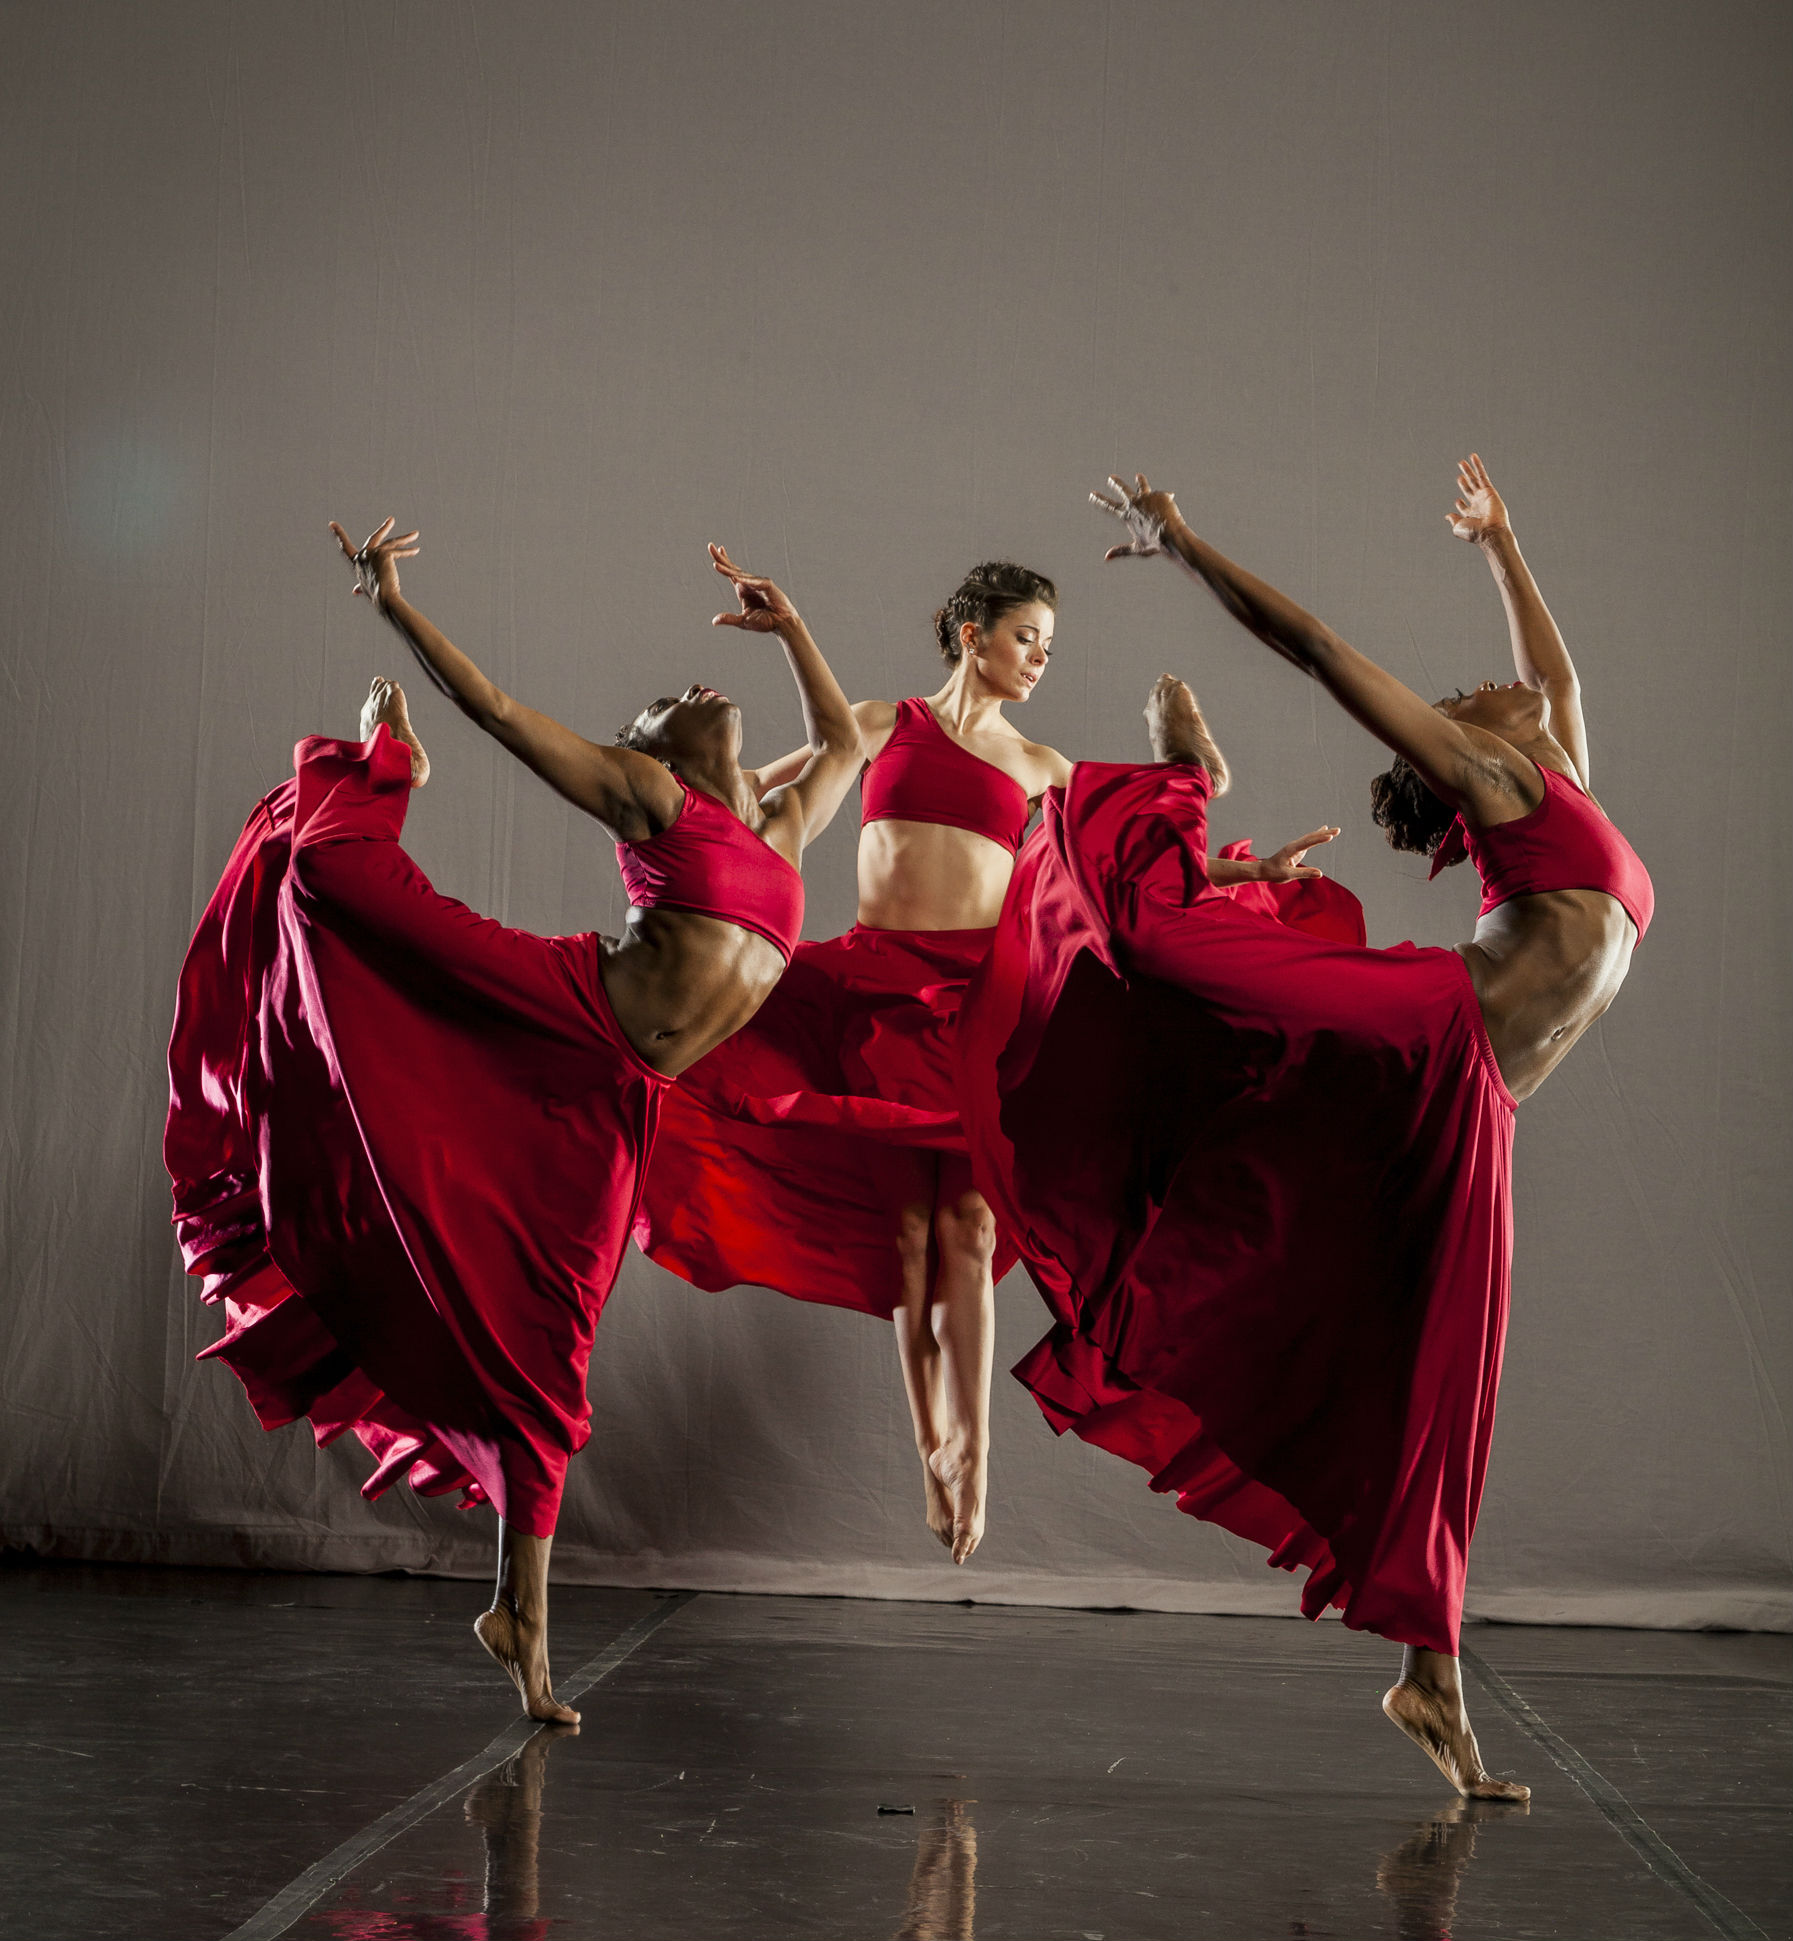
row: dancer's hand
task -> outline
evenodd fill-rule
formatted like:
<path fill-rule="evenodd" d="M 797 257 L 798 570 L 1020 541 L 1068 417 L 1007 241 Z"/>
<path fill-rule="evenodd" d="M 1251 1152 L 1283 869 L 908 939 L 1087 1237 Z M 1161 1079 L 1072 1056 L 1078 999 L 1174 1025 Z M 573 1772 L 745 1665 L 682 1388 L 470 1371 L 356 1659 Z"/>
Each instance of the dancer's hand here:
<path fill-rule="evenodd" d="M 1318 867 L 1304 865 L 1304 859 L 1309 850 L 1331 842 L 1341 831 L 1336 825 L 1324 825 L 1287 844 L 1267 858 L 1260 859 L 1260 872 L 1258 880 L 1268 882 L 1287 882 L 1318 879 L 1324 874 Z"/>
<path fill-rule="evenodd" d="M 1504 502 L 1492 484 L 1479 456 L 1473 453 L 1459 464 L 1457 479 L 1459 496 L 1451 513 L 1447 513 L 1447 522 L 1456 536 L 1472 543 L 1479 542 L 1494 533 L 1510 530 Z"/>
<path fill-rule="evenodd" d="M 784 593 L 768 578 L 748 574 L 729 559 L 726 549 L 711 542 L 709 551 L 715 570 L 731 583 L 740 604 L 740 612 L 715 614 L 712 624 L 762 633 L 784 634 L 791 626 L 800 624 L 795 608 Z"/>
<path fill-rule="evenodd" d="M 420 550 L 417 530 L 394 537 L 392 530 L 397 521 L 389 516 L 370 536 L 362 547 L 356 548 L 341 525 L 332 520 L 328 526 L 357 574 L 353 595 L 368 598 L 378 610 L 400 595 L 397 560 L 415 556 Z"/>
<path fill-rule="evenodd" d="M 1147 557 L 1170 552 L 1164 536 L 1167 526 L 1180 520 L 1173 493 L 1152 490 L 1143 474 L 1136 474 L 1132 488 L 1116 475 L 1110 475 L 1109 483 L 1117 497 L 1091 491 L 1090 502 L 1126 524 L 1133 536 L 1129 542 L 1110 548 L 1104 555 L 1106 560 L 1133 557 Z"/>

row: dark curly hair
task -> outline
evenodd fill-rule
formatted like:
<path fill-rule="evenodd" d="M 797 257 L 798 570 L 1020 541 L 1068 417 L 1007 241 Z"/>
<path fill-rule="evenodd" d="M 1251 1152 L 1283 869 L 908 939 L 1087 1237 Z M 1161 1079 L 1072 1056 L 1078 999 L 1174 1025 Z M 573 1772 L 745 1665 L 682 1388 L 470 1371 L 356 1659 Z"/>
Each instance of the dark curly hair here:
<path fill-rule="evenodd" d="M 935 633 L 943 658 L 951 666 L 961 659 L 960 628 L 969 620 L 982 632 L 1003 615 L 1025 604 L 1039 603 L 1056 612 L 1058 596 L 1055 584 L 1049 579 L 1011 561 L 991 561 L 974 566 L 934 618 Z"/>
<path fill-rule="evenodd" d="M 1404 757 L 1397 755 L 1389 769 L 1370 780 L 1371 819 L 1385 831 L 1388 842 L 1397 850 L 1434 856 L 1456 813 L 1441 801 Z"/>

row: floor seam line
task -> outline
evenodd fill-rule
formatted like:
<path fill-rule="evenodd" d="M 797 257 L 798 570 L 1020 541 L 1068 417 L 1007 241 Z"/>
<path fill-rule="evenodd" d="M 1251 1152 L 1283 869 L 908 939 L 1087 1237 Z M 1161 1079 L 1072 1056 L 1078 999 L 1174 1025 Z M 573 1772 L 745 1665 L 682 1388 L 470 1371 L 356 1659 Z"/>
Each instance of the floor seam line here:
<path fill-rule="evenodd" d="M 1762 1928 L 1690 1868 L 1608 1779 L 1552 1728 L 1528 1701 L 1480 1656 L 1460 1646 L 1460 1663 L 1470 1668 L 1487 1693 L 1515 1724 L 1543 1749 L 1657 1877 L 1682 1894 L 1725 1941 L 1769 1941 Z"/>
<path fill-rule="evenodd" d="M 360 1864 L 516 1754 L 544 1725 L 524 1716 L 514 1721 L 478 1752 L 392 1808 L 316 1862 L 278 1892 L 248 1920 L 221 1937 L 221 1941 L 274 1941 Z M 572 1674 L 556 1695 L 570 1702 L 602 1682 L 672 1617 L 703 1593 L 683 1590 L 666 1596 Z"/>

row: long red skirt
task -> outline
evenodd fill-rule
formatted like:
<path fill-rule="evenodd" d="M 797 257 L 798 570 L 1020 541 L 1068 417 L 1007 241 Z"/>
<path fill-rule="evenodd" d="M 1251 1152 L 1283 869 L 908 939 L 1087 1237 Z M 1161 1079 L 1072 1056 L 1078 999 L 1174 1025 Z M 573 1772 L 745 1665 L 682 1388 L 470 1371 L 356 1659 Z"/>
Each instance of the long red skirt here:
<path fill-rule="evenodd" d="M 688 1071 L 667 1099 L 635 1229 L 637 1244 L 660 1264 L 707 1291 L 752 1285 L 889 1319 L 903 1297 L 897 1237 L 904 1211 L 950 1199 L 973 1184 L 959 1105 L 953 1042 L 966 989 L 989 951 L 995 930 L 899 931 L 857 927 L 837 939 L 800 945 L 777 990 L 748 1025 Z M 1361 914 L 1354 900 L 1324 881 L 1292 885 L 1241 885 L 1228 892 L 1248 907 L 1362 942 Z M 1000 1217 L 992 1273 L 1000 1280 L 1021 1255 Z M 1249 854 L 1249 843 L 1236 843 L 1224 855 Z"/>
<path fill-rule="evenodd" d="M 988 948 L 992 930 L 904 932 L 857 928 L 831 941 L 801 944 L 777 989 L 748 1025 L 690 1069 L 667 1099 L 634 1233 L 639 1246 L 659 1263 L 709 1291 L 759 1284 L 792 1296 L 890 1318 L 903 1295 L 897 1236 L 902 1212 L 972 1183 L 958 1110 L 951 1042 L 965 988 Z M 1000 1234 L 995 1271 L 999 1278 L 1018 1256 Z"/>
<path fill-rule="evenodd" d="M 1512 1099 L 1498 1074 L 1466 967 L 1454 950 L 1364 948 L 1269 921 L 1214 890 L 1205 872 L 1207 773 L 1199 768 L 1080 764 L 1022 854 L 986 971 L 968 995 L 959 1033 L 965 1119 L 980 1185 L 1018 1241 L 1057 1324 L 1016 1370 L 1052 1424 L 1138 1464 L 1187 1511 L 1268 1547 L 1272 1564 L 1309 1572 L 1301 1607 L 1311 1617 L 1336 1604 L 1348 1623 L 1405 1643 L 1456 1653 L 1468 1548 L 1484 1481 L 1508 1308 Z"/>
<path fill-rule="evenodd" d="M 569 1458 L 590 1436 L 585 1380 L 598 1313 L 616 1277 L 666 1081 L 639 1058 L 618 1030 L 600 980 L 601 944 L 592 935 L 547 939 L 503 927 L 438 894 L 398 845 L 410 793 L 408 751 L 382 728 L 368 745 L 310 739 L 295 750 L 296 777 L 257 804 L 183 964 L 170 1054 L 171 1104 L 165 1141 L 180 1246 L 205 1300 L 225 1304 L 227 1332 L 208 1350 L 235 1370 L 265 1428 L 308 1416 L 321 1444 L 352 1428 L 380 1461 L 368 1497 L 406 1475 L 416 1490 L 488 1501 L 525 1534 L 551 1534 Z"/>

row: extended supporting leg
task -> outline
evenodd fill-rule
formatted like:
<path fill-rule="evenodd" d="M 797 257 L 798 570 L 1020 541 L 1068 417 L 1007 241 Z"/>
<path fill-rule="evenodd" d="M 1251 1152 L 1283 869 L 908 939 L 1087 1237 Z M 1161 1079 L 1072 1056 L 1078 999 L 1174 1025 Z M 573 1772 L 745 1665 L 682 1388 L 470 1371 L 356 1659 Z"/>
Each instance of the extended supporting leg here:
<path fill-rule="evenodd" d="M 515 1532 L 501 1519 L 497 1581 L 492 1606 L 474 1622 L 476 1637 L 516 1685 L 528 1717 L 569 1725 L 579 1724 L 579 1712 L 553 1699 L 548 1652 L 548 1567 L 553 1537 L 534 1537 Z"/>

